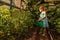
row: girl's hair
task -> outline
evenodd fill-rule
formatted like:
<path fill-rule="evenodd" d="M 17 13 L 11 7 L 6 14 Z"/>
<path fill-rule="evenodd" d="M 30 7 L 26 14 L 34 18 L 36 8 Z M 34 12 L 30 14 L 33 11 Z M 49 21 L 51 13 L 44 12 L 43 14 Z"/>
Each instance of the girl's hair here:
<path fill-rule="evenodd" d="M 43 9 L 41 10 L 46 11 L 45 7 L 43 6 L 39 6 L 39 9 Z"/>

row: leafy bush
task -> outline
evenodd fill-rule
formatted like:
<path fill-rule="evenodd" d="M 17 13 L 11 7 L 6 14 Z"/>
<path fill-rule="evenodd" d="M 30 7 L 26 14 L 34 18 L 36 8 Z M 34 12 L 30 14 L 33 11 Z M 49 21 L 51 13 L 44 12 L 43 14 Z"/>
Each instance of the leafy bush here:
<path fill-rule="evenodd" d="M 0 35 L 1 35 L 3 39 L 6 38 L 6 40 L 14 40 L 18 37 L 19 37 L 23 34 L 29 29 L 27 28 L 33 28 L 34 24 L 34 19 L 32 19 L 32 16 L 30 15 L 32 15 L 30 11 L 27 11 L 15 9 L 12 10 L 12 13 L 10 13 L 10 10 L 5 8 L 1 8 L 0 11 L 0 20 L 1 18 L 0 23 Z M 11 17 L 11 15 L 12 15 L 12 16 Z M 4 36 L 2 36 L 2 35 L 3 35 Z M 17 37 L 17 35 L 18 35 L 18 36 Z"/>

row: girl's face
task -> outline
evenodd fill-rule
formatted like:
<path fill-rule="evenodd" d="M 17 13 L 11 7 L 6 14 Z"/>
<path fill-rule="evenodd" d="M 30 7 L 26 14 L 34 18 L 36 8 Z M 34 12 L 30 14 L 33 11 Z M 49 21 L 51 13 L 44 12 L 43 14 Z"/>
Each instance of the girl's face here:
<path fill-rule="evenodd" d="M 42 12 L 44 10 L 40 8 L 39 11 Z"/>

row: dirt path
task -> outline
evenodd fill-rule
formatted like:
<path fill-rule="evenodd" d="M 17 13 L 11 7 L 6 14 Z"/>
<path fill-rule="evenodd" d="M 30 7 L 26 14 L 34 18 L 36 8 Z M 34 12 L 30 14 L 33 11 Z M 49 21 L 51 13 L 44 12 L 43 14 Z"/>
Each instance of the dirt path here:
<path fill-rule="evenodd" d="M 37 29 L 38 29 L 38 33 L 39 31 L 40 30 L 37 28 L 34 28 L 34 29 L 30 31 L 31 35 L 30 34 L 31 37 L 26 40 L 49 40 L 48 35 L 44 36 L 43 36 L 40 34 L 35 33 L 37 32 Z M 32 31 L 32 32 L 31 33 L 31 31 Z"/>
<path fill-rule="evenodd" d="M 53 34 L 51 30 L 51 32 L 48 31 L 45 36 L 41 36 L 43 35 L 38 33 L 41 32 L 38 30 L 40 29 L 36 27 L 32 29 L 30 29 L 24 34 L 26 34 L 23 38 L 23 36 L 17 40 L 60 40 L 60 35 L 58 34 L 57 36 L 54 32 Z M 49 37 L 49 35 L 50 35 L 50 36 Z M 54 37 L 54 35 L 55 35 L 55 36 Z"/>

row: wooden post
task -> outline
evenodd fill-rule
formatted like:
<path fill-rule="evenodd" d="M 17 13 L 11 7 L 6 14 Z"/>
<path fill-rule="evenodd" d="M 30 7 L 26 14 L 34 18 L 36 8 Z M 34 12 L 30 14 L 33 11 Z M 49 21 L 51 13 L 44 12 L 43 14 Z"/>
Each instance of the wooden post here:
<path fill-rule="evenodd" d="M 12 17 L 12 0 L 10 0 L 10 11 Z"/>

